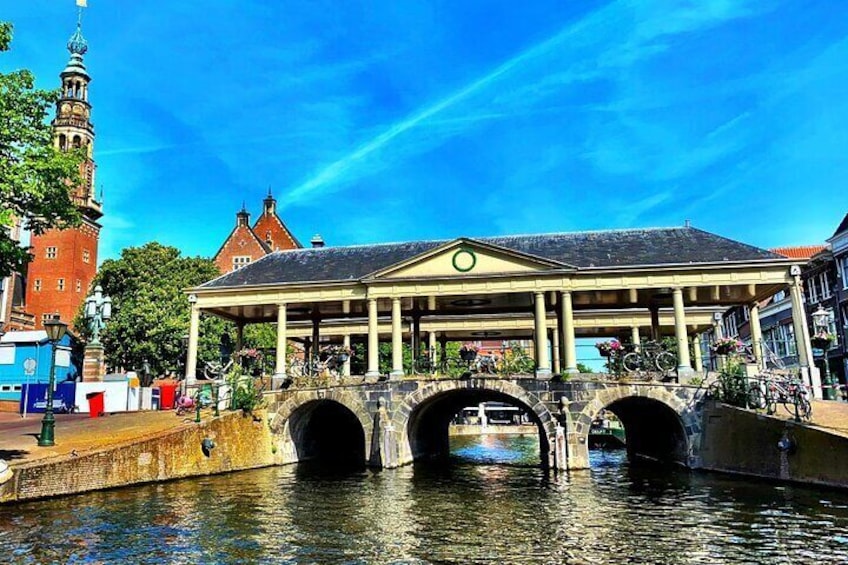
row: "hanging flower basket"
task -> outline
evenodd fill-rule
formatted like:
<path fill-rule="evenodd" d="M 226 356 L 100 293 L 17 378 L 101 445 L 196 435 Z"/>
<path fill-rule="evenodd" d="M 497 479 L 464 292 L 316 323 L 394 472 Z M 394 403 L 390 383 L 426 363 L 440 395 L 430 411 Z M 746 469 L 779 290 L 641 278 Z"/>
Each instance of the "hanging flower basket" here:
<path fill-rule="evenodd" d="M 478 350 L 477 346 L 470 343 L 466 343 L 459 349 L 459 353 L 460 357 L 463 361 L 472 361 L 476 358 Z"/>
<path fill-rule="evenodd" d="M 612 341 L 599 342 L 594 345 L 598 350 L 599 354 L 603 357 L 609 358 L 615 355 L 621 351 L 622 347 L 619 341 L 615 340 L 610 340 Z"/>
<path fill-rule="evenodd" d="M 811 337 L 811 345 L 815 348 L 820 349 L 826 351 L 831 347 L 835 340 L 835 335 L 829 333 L 821 332 Z"/>
<path fill-rule="evenodd" d="M 712 345 L 713 352 L 718 355 L 726 355 L 737 352 L 743 345 L 741 342 L 733 338 L 721 338 Z"/>

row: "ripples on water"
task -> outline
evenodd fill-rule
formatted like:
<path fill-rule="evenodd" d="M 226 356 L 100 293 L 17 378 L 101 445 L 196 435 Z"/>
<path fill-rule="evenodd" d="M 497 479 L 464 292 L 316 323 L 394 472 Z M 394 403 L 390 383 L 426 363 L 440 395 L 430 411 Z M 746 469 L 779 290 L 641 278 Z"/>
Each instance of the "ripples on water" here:
<path fill-rule="evenodd" d="M 848 498 L 846 494 L 659 468 L 627 465 L 623 451 L 592 452 L 592 471 L 556 476 L 539 469 L 536 437 L 454 438 L 452 459 L 447 465 L 419 465 L 389 471 L 334 474 L 303 466 L 274 468 L 116 490 L 0 508 L 0 563 L 517 563 L 651 563 L 674 564 L 713 563 L 848 563 Z"/>

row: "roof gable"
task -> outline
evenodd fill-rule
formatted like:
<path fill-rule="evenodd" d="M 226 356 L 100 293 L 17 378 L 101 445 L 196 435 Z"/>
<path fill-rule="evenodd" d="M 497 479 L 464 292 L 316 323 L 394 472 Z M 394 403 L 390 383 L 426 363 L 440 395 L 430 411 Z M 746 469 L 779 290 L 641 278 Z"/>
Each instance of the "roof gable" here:
<path fill-rule="evenodd" d="M 368 278 L 390 279 L 395 278 L 444 277 L 470 276 L 500 273 L 514 273 L 546 271 L 572 267 L 559 262 L 527 254 L 522 252 L 467 238 L 458 238 L 371 274 Z"/>
<path fill-rule="evenodd" d="M 270 248 L 262 241 L 258 238 L 251 228 L 245 225 L 237 225 L 230 234 L 221 246 L 215 255 L 213 260 L 223 272 L 229 271 L 230 264 L 224 265 L 223 263 L 229 263 L 229 257 L 234 256 L 249 256 L 254 260 L 271 252 Z"/>
<path fill-rule="evenodd" d="M 270 233 L 271 251 L 302 248 L 302 245 L 286 226 L 275 212 L 266 212 L 259 216 L 253 227 L 253 231 L 257 238 L 264 242 L 268 239 L 267 235 Z"/>

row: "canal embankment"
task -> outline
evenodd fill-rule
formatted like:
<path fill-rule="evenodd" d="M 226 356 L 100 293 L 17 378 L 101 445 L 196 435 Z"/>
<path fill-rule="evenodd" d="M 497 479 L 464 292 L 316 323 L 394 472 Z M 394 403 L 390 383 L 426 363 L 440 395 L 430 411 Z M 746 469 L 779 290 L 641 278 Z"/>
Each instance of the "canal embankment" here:
<path fill-rule="evenodd" d="M 534 424 L 510 425 L 490 425 L 482 426 L 478 424 L 451 424 L 448 429 L 449 436 L 499 435 L 539 435 L 538 427 Z"/>
<path fill-rule="evenodd" d="M 217 418 L 209 417 L 198 423 L 185 419 L 176 418 L 173 413 L 161 413 L 138 424 L 135 420 L 115 418 L 66 423 L 57 430 L 56 448 L 38 448 L 32 435 L 20 429 L 15 435 L 20 437 L 14 442 L 7 436 L 0 446 L 0 454 L 7 459 L 12 476 L 0 485 L 0 502 L 11 502 L 72 494 L 128 485 L 223 473 L 273 465 L 274 459 L 271 436 L 264 411 L 245 416 L 241 412 L 229 413 Z M 9 449 L 13 445 L 22 445 L 21 449 Z"/>
<path fill-rule="evenodd" d="M 815 485 L 848 488 L 848 424 L 845 405 L 832 402 L 815 402 L 813 409 L 813 421 L 809 423 L 796 422 L 792 417 L 785 414 L 772 416 L 721 404 L 706 408 L 703 417 L 703 429 L 701 437 L 699 469 Z"/>

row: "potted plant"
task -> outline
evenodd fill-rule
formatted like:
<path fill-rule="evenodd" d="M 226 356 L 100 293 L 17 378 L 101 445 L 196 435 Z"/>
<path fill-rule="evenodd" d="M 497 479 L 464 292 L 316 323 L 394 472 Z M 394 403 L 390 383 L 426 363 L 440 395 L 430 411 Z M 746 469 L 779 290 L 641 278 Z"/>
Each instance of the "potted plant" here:
<path fill-rule="evenodd" d="M 471 343 L 465 343 L 460 347 L 459 352 L 460 358 L 464 361 L 472 361 L 476 358 L 479 348 L 475 344 Z"/>
<path fill-rule="evenodd" d="M 825 331 L 821 331 L 811 337 L 811 345 L 815 348 L 820 349 L 826 351 L 830 348 L 835 341 L 837 337 L 833 334 Z"/>
<path fill-rule="evenodd" d="M 735 352 L 741 349 L 744 345 L 742 342 L 734 338 L 719 338 L 712 344 L 711 348 L 714 353 L 718 355 L 727 355 Z"/>
<path fill-rule="evenodd" d="M 609 340 L 611 341 L 598 342 L 594 345 L 598 350 L 599 354 L 603 357 L 611 357 L 619 353 L 622 348 L 621 343 L 617 340 Z"/>

